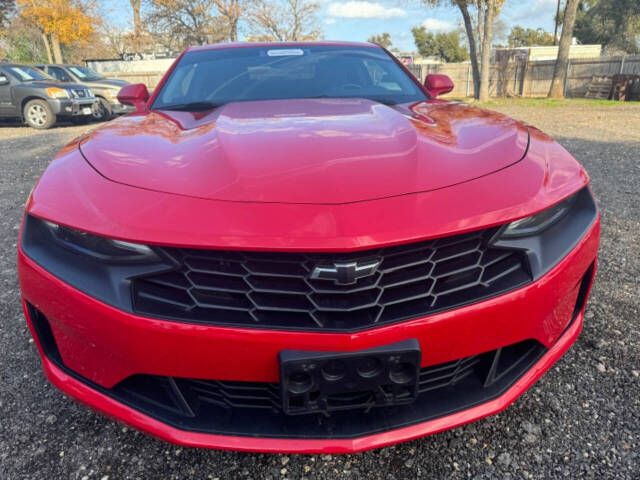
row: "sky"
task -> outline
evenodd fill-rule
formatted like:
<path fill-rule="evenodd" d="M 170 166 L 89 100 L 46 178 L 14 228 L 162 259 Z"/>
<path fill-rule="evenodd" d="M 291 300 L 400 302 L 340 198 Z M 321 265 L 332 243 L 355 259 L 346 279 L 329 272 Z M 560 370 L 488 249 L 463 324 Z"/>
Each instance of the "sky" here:
<path fill-rule="evenodd" d="M 356 1 L 338 1 L 320 2 L 321 6 L 319 18 L 325 39 L 333 40 L 366 41 L 371 35 L 389 32 L 394 46 L 402 51 L 415 51 L 411 29 L 416 26 L 425 25 L 428 30 L 435 33 L 455 29 L 461 25 L 461 16 L 457 7 L 426 7 L 418 0 L 404 0 L 394 1 L 386 0 Z M 552 33 L 554 26 L 553 21 L 558 0 L 506 0 L 499 17 L 505 22 L 508 31 L 513 25 L 534 28 L 540 27 Z M 106 0 L 111 4 L 107 16 L 117 24 L 130 23 L 127 19 L 131 17 L 129 2 L 125 0 Z M 243 32 L 241 27 L 240 39 L 243 40 Z"/>
<path fill-rule="evenodd" d="M 355 1 L 327 2 L 321 13 L 321 21 L 326 39 L 365 41 L 373 34 L 389 32 L 394 46 L 403 51 L 415 50 L 411 29 L 416 26 L 424 25 L 429 31 L 436 32 L 449 31 L 461 25 L 461 15 L 457 7 L 426 7 L 418 1 L 403 0 L 399 1 Z M 507 0 L 499 16 L 506 24 L 508 30 L 514 25 L 533 28 L 541 27 L 548 31 L 553 31 L 557 0 Z"/>

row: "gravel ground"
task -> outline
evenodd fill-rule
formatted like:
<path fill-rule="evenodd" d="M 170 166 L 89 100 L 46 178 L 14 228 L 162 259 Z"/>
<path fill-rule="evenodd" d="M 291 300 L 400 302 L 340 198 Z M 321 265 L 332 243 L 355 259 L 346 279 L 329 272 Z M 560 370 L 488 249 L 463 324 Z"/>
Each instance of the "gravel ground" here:
<path fill-rule="evenodd" d="M 501 105 L 500 109 L 555 136 L 588 168 L 603 212 L 603 235 L 599 271 L 587 312 L 584 332 L 571 350 L 538 383 L 503 413 L 460 428 L 389 448 L 348 456 L 316 455 L 312 456 L 245 454 L 181 448 L 157 440 L 98 415 L 64 397 L 44 379 L 36 350 L 21 313 L 15 267 L 16 239 L 24 201 L 37 178 L 60 146 L 90 127 L 64 127 L 41 133 L 25 127 L 0 125 L 0 222 L 3 233 L 0 245 L 0 479 L 64 479 L 293 478 L 475 478 L 610 478 L 623 479 L 640 478 L 640 395 L 639 302 L 640 254 L 637 246 L 640 223 L 640 105 L 622 106 L 542 108 Z"/>

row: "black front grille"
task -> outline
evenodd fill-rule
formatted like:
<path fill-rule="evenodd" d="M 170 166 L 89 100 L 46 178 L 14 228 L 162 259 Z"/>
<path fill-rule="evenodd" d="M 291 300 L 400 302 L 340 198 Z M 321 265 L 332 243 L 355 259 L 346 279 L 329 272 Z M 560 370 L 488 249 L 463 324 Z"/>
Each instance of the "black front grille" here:
<path fill-rule="evenodd" d="M 328 414 L 311 413 L 302 415 L 287 415 L 283 413 L 279 383 L 217 381 L 143 375 L 133 375 L 105 393 L 163 422 L 184 430 L 226 435 L 297 438 L 351 438 L 403 427 L 440 417 L 484 403 L 502 394 L 520 378 L 547 350 L 536 341 L 528 340 L 501 349 L 443 364 L 423 368 L 420 373 L 418 396 L 413 404 L 390 407 L 371 407 L 370 393 L 362 392 L 346 393 L 332 400 L 340 403 L 342 409 Z"/>
<path fill-rule="evenodd" d="M 286 253 L 219 251 L 172 248 L 158 249 L 176 266 L 172 270 L 135 278 L 132 282 L 134 311 L 144 315 L 211 324 L 291 329 L 347 331 L 369 328 L 377 325 L 405 320 L 452 308 L 497 295 L 523 285 L 531 280 L 524 252 L 494 248 L 488 244 L 497 229 L 493 228 L 470 233 L 422 242 L 353 253 Z M 340 284 L 330 280 L 310 278 L 315 266 L 333 266 L 337 263 L 354 262 L 362 264 L 380 261 L 374 274 L 360 278 L 352 284 Z"/>

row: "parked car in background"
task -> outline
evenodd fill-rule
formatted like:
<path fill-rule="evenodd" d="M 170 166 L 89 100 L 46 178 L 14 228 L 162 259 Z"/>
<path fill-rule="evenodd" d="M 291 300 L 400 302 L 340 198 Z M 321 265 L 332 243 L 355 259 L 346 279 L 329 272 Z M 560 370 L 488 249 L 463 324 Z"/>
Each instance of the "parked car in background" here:
<path fill-rule="evenodd" d="M 58 80 L 65 83 L 72 82 L 80 82 L 90 87 L 98 100 L 93 113 L 96 120 L 107 120 L 113 116 L 133 111 L 132 107 L 126 106 L 118 102 L 117 95 L 121 87 L 128 84 L 126 81 L 117 79 L 109 79 L 86 67 L 74 65 L 41 64 L 36 66 Z"/>
<path fill-rule="evenodd" d="M 67 119 L 75 123 L 81 123 L 89 121 L 93 116 L 96 100 L 91 90 L 85 85 L 74 83 L 62 83 L 43 72 L 31 66 L 9 63 L 0 63 L 0 118 L 22 118 L 30 127 L 38 129 L 46 129 L 51 127 L 58 121 Z"/>

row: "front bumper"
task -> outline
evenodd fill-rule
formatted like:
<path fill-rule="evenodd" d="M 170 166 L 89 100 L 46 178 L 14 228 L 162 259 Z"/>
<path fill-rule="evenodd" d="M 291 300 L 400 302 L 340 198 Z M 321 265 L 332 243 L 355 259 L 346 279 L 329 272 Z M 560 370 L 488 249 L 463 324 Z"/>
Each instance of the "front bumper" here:
<path fill-rule="evenodd" d="M 55 114 L 61 116 L 91 116 L 93 106 L 96 100 L 95 98 L 84 98 L 82 99 L 50 99 L 48 100 Z M 86 109 L 89 109 L 88 114 Z"/>
<path fill-rule="evenodd" d="M 48 318 L 64 369 L 60 368 L 45 355 L 42 345 L 38 342 L 46 375 L 60 389 L 96 408 L 167 440 L 186 445 L 243 450 L 302 452 L 354 452 L 423 436 L 472 421 L 502 410 L 542 375 L 568 348 L 581 331 L 584 305 L 595 267 L 600 225 L 598 219 L 570 253 L 550 271 L 535 282 L 512 292 L 464 307 L 401 323 L 359 332 L 342 334 L 261 330 L 197 325 L 146 318 L 126 313 L 99 302 L 55 278 L 19 252 L 18 264 L 24 300 L 39 310 Z M 496 397 L 454 413 L 369 435 L 354 435 L 349 438 L 277 438 L 258 430 L 252 436 L 222 435 L 177 428 L 122 403 L 108 395 L 108 390 L 135 374 L 251 382 L 278 382 L 277 353 L 284 349 L 352 351 L 370 348 L 413 338 L 420 342 L 423 368 L 475 355 L 526 340 L 535 340 L 547 350 L 518 378 Z"/>

